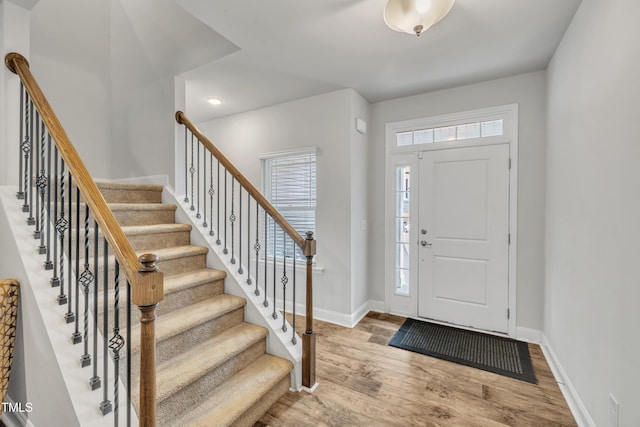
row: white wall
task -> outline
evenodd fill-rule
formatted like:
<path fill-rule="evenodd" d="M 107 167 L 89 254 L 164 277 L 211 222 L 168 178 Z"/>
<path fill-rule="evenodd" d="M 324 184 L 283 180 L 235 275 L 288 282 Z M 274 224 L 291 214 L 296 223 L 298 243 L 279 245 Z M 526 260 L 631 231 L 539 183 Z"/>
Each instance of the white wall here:
<path fill-rule="evenodd" d="M 19 78 L 4 66 L 4 56 L 11 52 L 21 52 L 29 60 L 29 47 L 30 43 L 29 28 L 29 11 L 7 1 L 0 1 L 0 47 L 3 60 L 0 73 L 0 157 L 1 161 L 0 184 L 18 184 L 19 130 L 19 101 Z"/>
<path fill-rule="evenodd" d="M 352 229 L 355 222 L 360 228 L 360 219 L 363 215 L 364 189 L 359 190 L 360 195 L 354 201 L 351 196 L 355 186 L 362 186 L 364 167 L 354 172 L 353 167 L 360 167 L 363 161 L 357 158 L 354 165 L 352 154 L 360 153 L 366 148 L 363 137 L 355 136 L 352 132 L 355 114 L 366 115 L 366 104 L 352 89 L 345 89 L 207 122 L 198 125 L 205 134 L 257 188 L 261 188 L 261 173 L 260 154 L 317 146 L 317 201 L 318 205 L 316 230 L 317 244 L 317 266 L 324 269 L 323 273 L 314 275 L 314 303 L 318 317 L 323 317 L 322 311 L 331 315 L 338 315 L 333 320 L 346 321 L 354 306 L 353 297 L 362 298 L 365 273 L 357 271 L 352 267 L 352 236 L 362 234 Z M 358 211 L 357 219 L 352 218 L 351 212 L 354 205 Z M 362 260 L 356 259 L 358 270 L 364 267 Z M 363 239 L 355 244 L 361 252 Z M 302 301 L 304 293 L 299 291 L 298 301 Z M 352 290 L 354 277 L 358 285 Z M 352 182 L 354 175 L 358 183 Z"/>
<path fill-rule="evenodd" d="M 370 129 L 371 135 L 368 161 L 370 170 L 368 191 L 369 203 L 369 253 L 370 299 L 383 301 L 385 293 L 384 272 L 384 217 L 385 123 L 515 103 L 519 103 L 519 125 L 518 252 L 517 275 L 517 326 L 541 330 L 543 326 L 544 270 L 543 260 L 544 238 L 544 181 L 546 80 L 544 70 L 466 86 L 372 104 Z"/>
<path fill-rule="evenodd" d="M 368 195 L 367 191 L 369 168 L 367 163 L 370 138 L 369 134 L 361 134 L 356 129 L 356 119 L 363 119 L 368 125 L 370 105 L 364 98 L 354 91 L 351 91 L 351 141 L 350 145 L 351 195 L 351 284 L 351 313 L 355 312 L 369 300 L 368 282 L 369 278 L 367 262 L 368 256 L 368 211 L 367 207 Z"/>
<path fill-rule="evenodd" d="M 548 118 L 546 232 L 546 279 L 545 334 L 596 425 L 608 427 L 608 394 L 612 393 L 620 403 L 620 426 L 640 426 L 639 386 L 640 380 L 640 342 L 638 338 L 640 288 L 638 280 L 640 198 L 639 194 L 640 170 L 640 145 L 635 127 L 640 109 L 640 57 L 637 52 L 640 41 L 637 19 L 640 14 L 640 3 L 635 0 L 584 0 L 548 69 Z"/>

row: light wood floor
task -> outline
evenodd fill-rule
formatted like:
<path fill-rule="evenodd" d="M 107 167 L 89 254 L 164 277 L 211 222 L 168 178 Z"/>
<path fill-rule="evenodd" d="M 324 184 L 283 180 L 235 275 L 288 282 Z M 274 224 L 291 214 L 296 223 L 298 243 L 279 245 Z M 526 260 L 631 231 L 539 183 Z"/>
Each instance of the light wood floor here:
<path fill-rule="evenodd" d="M 539 346 L 530 343 L 529 347 L 539 384 L 535 385 L 476 369 L 388 346 L 388 342 L 406 319 L 400 317 L 370 312 L 355 328 L 351 329 L 316 321 L 317 343 L 317 378 L 320 385 L 313 394 L 289 392 L 274 405 L 254 426 L 461 426 L 576 426 L 575 422 L 546 362 Z"/>

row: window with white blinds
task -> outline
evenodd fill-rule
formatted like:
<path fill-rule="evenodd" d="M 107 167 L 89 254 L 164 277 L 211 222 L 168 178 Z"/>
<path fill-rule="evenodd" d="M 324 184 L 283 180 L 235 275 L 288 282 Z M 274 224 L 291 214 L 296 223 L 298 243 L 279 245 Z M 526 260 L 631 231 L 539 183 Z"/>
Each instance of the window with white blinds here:
<path fill-rule="evenodd" d="M 277 155 L 272 155 L 263 159 L 265 195 L 271 203 L 296 230 L 304 237 L 307 231 L 315 232 L 316 200 L 316 154 L 314 149 L 308 151 Z M 268 256 L 304 259 L 302 251 L 297 248 L 289 238 L 285 239 L 283 232 L 269 219 L 267 226 L 268 239 L 267 250 Z"/>

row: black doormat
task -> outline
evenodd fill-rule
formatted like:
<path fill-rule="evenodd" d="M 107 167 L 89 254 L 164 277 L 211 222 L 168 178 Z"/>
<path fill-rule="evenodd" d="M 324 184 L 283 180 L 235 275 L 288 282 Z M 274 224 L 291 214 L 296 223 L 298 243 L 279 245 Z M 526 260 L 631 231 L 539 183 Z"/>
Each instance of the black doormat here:
<path fill-rule="evenodd" d="M 532 364 L 527 343 L 506 338 L 416 320 L 408 318 L 391 340 L 388 345 L 499 374 L 534 384 L 538 384 Z"/>

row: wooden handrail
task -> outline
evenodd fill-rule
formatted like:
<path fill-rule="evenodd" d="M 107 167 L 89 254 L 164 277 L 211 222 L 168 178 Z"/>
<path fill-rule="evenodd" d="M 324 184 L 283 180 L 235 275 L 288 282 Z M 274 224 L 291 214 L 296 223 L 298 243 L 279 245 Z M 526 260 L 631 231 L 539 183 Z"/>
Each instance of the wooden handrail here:
<path fill-rule="evenodd" d="M 177 122 L 187 127 L 207 149 L 225 168 L 240 184 L 294 242 L 303 252 L 306 256 L 315 255 L 315 245 L 313 248 L 313 253 L 309 253 L 311 249 L 309 245 L 309 241 L 301 236 L 279 212 L 224 155 L 215 146 L 186 116 L 182 111 L 177 111 L 175 117 Z"/>
<path fill-rule="evenodd" d="M 74 147 L 68 138 L 67 134 L 32 74 L 30 70 L 28 61 L 21 55 L 17 53 L 8 53 L 5 58 L 5 63 L 10 70 L 19 76 L 46 126 L 74 180 L 90 210 L 109 244 L 112 251 L 131 284 L 134 295 L 136 292 L 136 288 L 146 285 L 137 278 L 142 265 L 136 254 L 117 221 Z M 161 286 L 150 293 L 137 289 L 137 291 L 143 299 L 139 305 L 150 305 L 162 300 Z"/>
<path fill-rule="evenodd" d="M 152 254 L 137 255 L 71 142 L 60 122 L 31 72 L 28 61 L 20 54 L 14 52 L 5 55 L 5 64 L 11 71 L 19 76 L 58 150 L 93 217 L 102 232 L 131 287 L 132 295 L 131 301 L 140 308 L 142 315 L 141 341 L 142 345 L 140 368 L 140 383 L 141 397 L 139 413 L 140 425 L 152 427 L 156 425 L 155 348 L 155 334 L 154 323 L 156 306 L 163 298 L 163 273 L 158 271 L 154 263 L 157 258 Z"/>

